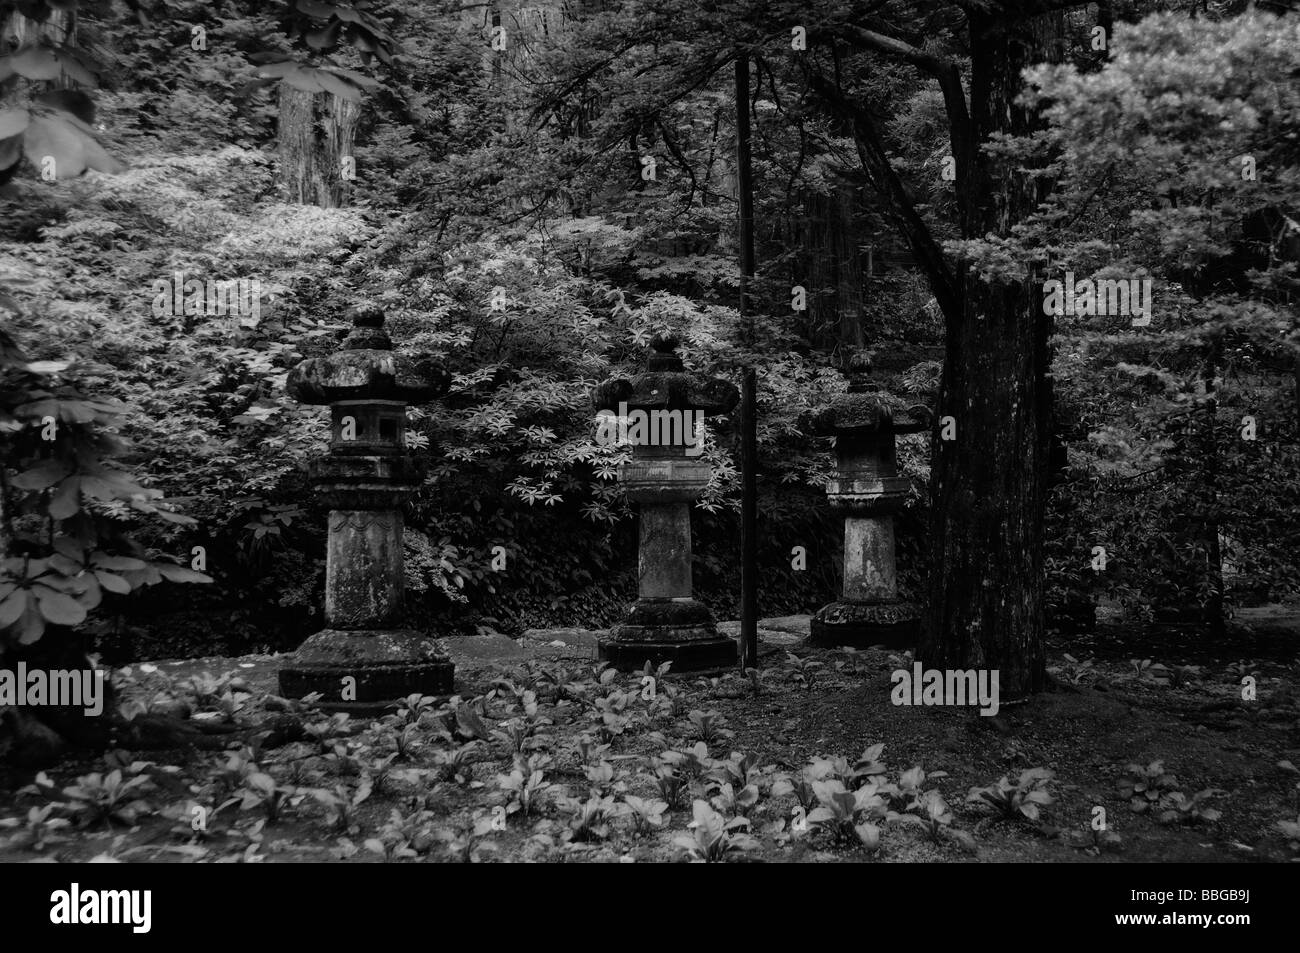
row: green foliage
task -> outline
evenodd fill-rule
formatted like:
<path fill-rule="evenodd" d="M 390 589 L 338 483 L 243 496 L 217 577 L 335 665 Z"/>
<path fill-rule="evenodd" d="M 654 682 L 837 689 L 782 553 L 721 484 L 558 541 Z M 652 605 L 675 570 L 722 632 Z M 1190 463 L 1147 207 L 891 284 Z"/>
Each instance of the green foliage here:
<path fill-rule="evenodd" d="M 669 809 L 669 803 L 663 800 L 642 798 L 632 795 L 625 795 L 624 801 L 631 813 L 636 831 L 643 836 L 664 825 L 665 821 L 664 815 Z"/>
<path fill-rule="evenodd" d="M 234 794 L 229 803 L 237 803 L 241 812 L 259 808 L 265 812 L 267 824 L 274 824 L 280 819 L 284 806 L 297 792 L 293 786 L 282 784 L 260 767 L 251 757 L 251 752 L 245 751 L 232 755 L 226 767 L 226 773 L 238 778 L 238 786 L 232 785 Z"/>
<path fill-rule="evenodd" d="M 175 527 L 194 522 L 171 509 L 160 491 L 140 487 L 116 461 L 126 453 L 126 445 L 114 432 L 121 424 L 124 408 L 116 401 L 88 398 L 74 381 L 67 362 L 29 360 L 7 335 L 0 336 L 0 456 L 5 462 L 0 478 L 0 626 L 10 642 L 26 645 L 39 640 L 48 626 L 76 626 L 110 594 L 124 595 L 159 582 L 209 582 L 208 576 L 149 555 L 131 532 L 147 518 Z"/>
<path fill-rule="evenodd" d="M 1098 830 L 1090 824 L 1081 829 L 1077 829 L 1064 832 L 1063 837 L 1070 846 L 1081 850 L 1085 853 L 1093 856 L 1097 856 L 1104 852 L 1120 852 L 1123 848 L 1123 837 L 1117 832 L 1108 828 Z"/>
<path fill-rule="evenodd" d="M 506 808 L 507 814 L 518 814 L 525 819 L 540 808 L 555 786 L 544 781 L 545 773 L 540 766 L 540 762 L 533 759 L 523 760 L 517 758 L 514 769 L 507 775 L 497 775 L 497 785 L 507 797 Z"/>
<path fill-rule="evenodd" d="M 881 828 L 877 822 L 886 819 L 887 803 L 871 784 L 853 791 L 846 789 L 844 783 L 836 778 L 823 781 L 814 781 L 812 785 L 818 804 L 807 816 L 807 822 L 828 832 L 832 837 L 843 842 L 856 842 L 873 852 L 880 848 Z"/>
<path fill-rule="evenodd" d="M 1025 281 L 1027 262 L 1034 280 L 1063 276 L 1151 280 L 1154 313 L 1147 329 L 1112 315 L 1058 316 L 1054 375 L 1070 464 L 1058 486 L 1048 553 L 1056 606 L 1093 602 L 1100 593 L 1169 620 L 1195 606 L 1211 624 L 1221 625 L 1220 604 L 1230 583 L 1279 594 L 1294 591 L 1299 579 L 1287 517 L 1299 500 L 1293 380 L 1300 345 L 1296 248 L 1290 225 L 1300 212 L 1300 189 L 1293 142 L 1300 127 L 1300 99 L 1288 78 L 1298 67 L 1295 20 L 1251 9 L 1236 17 L 1210 21 L 1161 12 L 1138 23 L 1117 23 L 1110 57 L 1099 70 L 1047 64 L 1028 71 L 1025 104 L 1044 107 L 1048 128 L 1030 138 L 997 142 L 994 151 L 1012 161 L 1038 166 L 1055 184 L 1049 201 L 1008 238 L 952 243 L 986 274 Z M 1103 543 L 1111 557 L 1103 572 L 1089 572 L 1091 549 Z M 1247 437 L 1246 417 L 1258 428 Z"/>
<path fill-rule="evenodd" d="M 1218 820 L 1221 816 L 1221 811 L 1206 806 L 1206 801 L 1223 793 L 1213 789 L 1205 789 L 1190 796 L 1178 791 L 1168 793 L 1161 799 L 1158 820 L 1163 824 L 1187 824 L 1208 823 Z"/>
<path fill-rule="evenodd" d="M 141 817 L 154 811 L 147 799 L 140 796 L 153 789 L 154 785 L 147 774 L 136 773 L 126 776 L 120 768 L 106 773 L 92 772 L 78 778 L 75 784 L 65 787 L 61 793 L 68 801 L 70 812 L 85 824 L 114 821 L 131 826 Z"/>
<path fill-rule="evenodd" d="M 581 843 L 587 843 L 604 841 L 612 835 L 612 821 L 629 810 L 627 805 L 616 801 L 610 796 L 593 795 L 585 799 L 568 798 L 557 801 L 557 807 L 563 812 L 570 814 L 569 825 L 566 835 L 570 840 Z"/>
<path fill-rule="evenodd" d="M 977 845 L 972 835 L 968 832 L 956 829 L 952 826 L 953 818 L 947 802 L 938 791 L 930 790 L 922 793 L 911 803 L 910 810 L 916 812 L 892 816 L 891 820 L 920 827 L 933 842 L 937 844 L 949 839 L 966 852 L 973 853 L 977 852 Z"/>
<path fill-rule="evenodd" d="M 67 837 L 59 832 L 70 826 L 72 822 L 68 819 L 53 816 L 57 809 L 55 804 L 47 804 L 43 806 L 31 806 L 23 818 L 0 818 L 0 829 L 16 830 L 2 842 L 7 848 L 30 850 L 38 853 L 50 846 L 65 841 Z"/>
<path fill-rule="evenodd" d="M 1031 768 L 1022 772 L 1014 783 L 1008 776 L 1004 776 L 991 786 L 970 788 L 967 802 L 993 808 L 1004 820 L 1026 820 L 1036 823 L 1041 817 L 1041 808 L 1051 805 L 1054 799 L 1046 788 L 1054 777 L 1054 772 L 1046 768 Z"/>
<path fill-rule="evenodd" d="M 696 711 L 689 712 L 688 719 L 691 727 L 689 736 L 694 740 L 710 745 L 715 744 L 724 739 L 732 737 L 735 733 L 725 727 L 725 719 L 716 711 Z"/>
<path fill-rule="evenodd" d="M 493 823 L 491 817 L 478 817 L 470 824 L 458 829 L 441 829 L 435 832 L 435 836 L 442 841 L 451 860 L 462 863 L 476 863 L 483 862 L 489 854 L 498 850 L 499 846 L 488 839 Z"/>
<path fill-rule="evenodd" d="M 1180 783 L 1174 774 L 1166 772 L 1162 761 L 1154 761 L 1147 765 L 1131 764 L 1127 766 L 1128 775 L 1119 784 L 1118 793 L 1129 800 L 1131 809 L 1136 813 L 1151 813 L 1163 824 L 1192 824 L 1216 821 L 1222 813 L 1206 805 L 1206 801 L 1222 793 L 1214 789 L 1206 789 L 1189 796 L 1180 790 Z"/>
<path fill-rule="evenodd" d="M 325 808 L 324 819 L 325 825 L 330 830 L 345 834 L 356 834 L 360 829 L 356 810 L 371 796 L 372 788 L 368 778 L 363 778 L 354 790 L 343 784 L 337 784 L 331 789 L 316 788 L 309 791 L 311 796 Z"/>
<path fill-rule="evenodd" d="M 706 801 L 697 799 L 692 804 L 693 819 L 688 826 L 692 830 L 690 834 L 675 836 L 673 845 L 683 850 L 692 862 L 725 862 L 758 848 L 758 842 L 748 834 L 749 821 L 742 817 L 733 818 L 729 821 Z"/>
<path fill-rule="evenodd" d="M 1131 809 L 1136 813 L 1144 813 L 1158 807 L 1166 796 L 1179 790 L 1180 784 L 1176 776 L 1165 771 L 1163 761 L 1156 760 L 1147 765 L 1131 764 L 1127 766 L 1128 776 L 1119 783 L 1118 792 L 1120 796 L 1129 800 Z"/>
<path fill-rule="evenodd" d="M 1276 822 L 1275 827 L 1282 835 L 1286 841 L 1288 849 L 1294 854 L 1300 855 L 1300 815 L 1295 822 L 1284 820 Z"/>

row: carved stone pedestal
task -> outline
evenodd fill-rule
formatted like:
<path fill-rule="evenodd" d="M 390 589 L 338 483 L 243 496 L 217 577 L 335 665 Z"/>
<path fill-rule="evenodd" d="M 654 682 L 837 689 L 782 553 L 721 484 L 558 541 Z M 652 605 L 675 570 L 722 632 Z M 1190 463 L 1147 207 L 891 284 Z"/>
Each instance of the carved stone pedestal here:
<path fill-rule="evenodd" d="M 906 498 L 908 484 L 896 471 L 895 434 L 923 431 L 928 426 L 929 412 L 924 406 L 898 413 L 888 406 L 869 379 L 869 365 L 863 356 L 856 356 L 849 361 L 849 390 L 826 408 L 803 421 L 811 432 L 836 436 L 837 470 L 826 491 L 831 505 L 845 514 L 842 598 L 819 609 L 810 625 L 810 642 L 832 646 L 910 648 L 916 643 L 920 614 L 918 606 L 898 600 L 893 516 Z"/>
<path fill-rule="evenodd" d="M 739 400 L 735 387 L 722 380 L 701 378 L 686 372 L 675 352 L 676 340 L 656 337 L 647 371 L 629 380 L 615 379 L 598 386 L 592 398 L 597 410 L 630 415 L 641 414 L 648 427 L 630 433 L 682 435 L 682 442 L 633 442 L 633 459 L 619 468 L 619 478 L 639 510 L 638 598 L 625 616 L 598 645 L 599 657 L 620 670 L 636 670 L 670 660 L 673 672 L 733 667 L 739 658 L 735 640 L 717 633 L 711 610 L 693 598 L 690 508 L 710 479 L 710 466 L 687 455 L 697 444 L 685 437 L 704 417 L 727 413 Z M 679 415 L 672 420 L 684 425 L 676 428 L 656 426 L 670 417 L 654 415 Z"/>
<path fill-rule="evenodd" d="M 306 361 L 289 373 L 288 392 L 303 403 L 331 405 L 333 437 L 328 455 L 312 464 L 309 475 L 330 510 L 325 593 L 326 628 L 310 637 L 283 662 L 279 675 L 281 694 L 291 698 L 319 691 L 325 708 L 369 713 L 380 710 L 411 694 L 436 695 L 452 693 L 454 666 L 431 636 L 401 626 L 404 584 L 402 503 L 419 487 L 419 471 L 405 451 L 405 407 L 409 402 L 428 400 L 442 391 L 447 377 L 437 368 L 420 367 L 392 354 L 382 314 L 371 310 L 354 312 L 355 327 L 336 354 Z"/>

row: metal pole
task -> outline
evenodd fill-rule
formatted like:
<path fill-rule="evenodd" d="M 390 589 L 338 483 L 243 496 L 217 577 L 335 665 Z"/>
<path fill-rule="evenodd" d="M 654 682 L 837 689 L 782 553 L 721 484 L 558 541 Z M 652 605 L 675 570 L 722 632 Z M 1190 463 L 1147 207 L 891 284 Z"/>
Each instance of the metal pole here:
<path fill-rule="evenodd" d="M 756 381 L 754 368 L 748 366 L 743 375 L 741 405 L 741 460 L 742 482 L 741 538 L 741 670 L 758 667 L 757 620 L 757 590 L 756 409 Z M 754 343 L 754 329 L 749 300 L 749 284 L 755 272 L 751 138 L 749 118 L 749 66 L 747 53 L 738 53 L 735 66 L 735 81 L 740 257 L 740 309 L 746 345 L 752 348 Z"/>
<path fill-rule="evenodd" d="M 757 530 L 756 469 L 757 465 L 756 438 L 756 377 L 753 367 L 744 370 L 741 395 L 742 481 L 741 535 L 741 671 L 758 667 L 757 617 Z"/>
<path fill-rule="evenodd" d="M 747 54 L 738 53 L 735 65 L 735 82 L 737 145 L 737 166 L 741 278 L 740 283 L 740 310 L 746 335 L 746 345 L 753 346 L 753 326 L 749 305 L 749 280 L 755 273 L 753 190 L 751 162 L 751 136 L 749 116 L 749 66 Z"/>

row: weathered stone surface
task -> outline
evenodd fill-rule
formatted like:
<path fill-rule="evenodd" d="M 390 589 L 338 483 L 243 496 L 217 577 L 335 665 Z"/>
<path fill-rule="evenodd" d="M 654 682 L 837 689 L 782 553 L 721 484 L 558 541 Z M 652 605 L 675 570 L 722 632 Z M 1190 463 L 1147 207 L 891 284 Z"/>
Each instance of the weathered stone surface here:
<path fill-rule="evenodd" d="M 419 469 L 405 452 L 405 404 L 411 400 L 426 400 L 445 389 L 446 375 L 434 368 L 392 355 L 381 312 L 363 309 L 354 311 L 354 328 L 337 354 L 305 361 L 289 374 L 289 393 L 307 403 L 331 403 L 333 438 L 328 455 L 311 466 L 311 476 L 330 512 L 327 551 L 325 612 L 328 628 L 312 636 L 284 662 L 280 672 L 281 693 L 292 698 L 319 691 L 325 708 L 371 712 L 413 693 L 436 695 L 452 692 L 454 666 L 436 642 L 421 633 L 401 628 L 404 590 L 402 504 L 418 486 Z"/>
<path fill-rule="evenodd" d="M 627 624 L 642 626 L 713 626 L 713 615 L 706 605 L 690 597 L 665 599 L 641 598 L 631 605 L 625 620 Z"/>
<path fill-rule="evenodd" d="M 863 436 L 918 432 L 928 429 L 933 416 L 927 406 L 918 404 L 905 407 L 892 396 L 882 393 L 870 378 L 871 364 L 865 353 L 857 352 L 848 359 L 845 369 L 849 385 L 846 392 L 833 398 L 825 408 L 804 414 L 801 418 L 801 428 L 816 434 L 842 436 Z"/>
<path fill-rule="evenodd" d="M 914 643 L 919 614 L 915 607 L 898 602 L 893 514 L 902 506 L 909 490 L 908 481 L 897 474 L 895 434 L 920 431 L 929 426 L 930 412 L 924 405 L 903 409 L 869 381 L 870 362 L 860 353 L 852 355 L 847 364 L 849 388 L 822 410 L 805 416 L 802 424 L 813 433 L 836 435 L 837 468 L 826 489 L 831 506 L 845 513 L 842 599 L 823 607 L 811 621 L 810 638 L 814 643 L 832 645 L 908 647 Z"/>
<path fill-rule="evenodd" d="M 689 598 L 692 592 L 691 541 L 691 529 L 688 502 L 656 505 L 642 504 L 639 521 L 638 594 L 643 599 L 656 599 Z"/>
<path fill-rule="evenodd" d="M 420 468 L 407 456 L 356 456 L 331 454 L 309 464 L 309 475 L 323 503 L 331 509 L 348 510 L 379 510 L 400 507 L 419 486 Z"/>
<path fill-rule="evenodd" d="M 330 445 L 331 456 L 335 458 L 378 455 L 412 463 L 405 455 L 406 404 L 398 400 L 368 397 L 363 399 L 334 401 L 331 405 L 331 421 L 332 437 Z"/>
<path fill-rule="evenodd" d="M 597 385 L 593 390 L 592 398 L 594 409 L 616 412 L 622 403 L 630 410 L 674 409 L 679 410 L 692 409 L 708 417 L 729 413 L 738 404 L 739 396 L 737 388 L 727 381 L 716 378 L 704 378 L 686 371 L 680 357 L 676 355 L 677 338 L 670 335 L 657 335 L 651 343 L 652 351 L 646 371 L 629 378 L 614 378 Z"/>
<path fill-rule="evenodd" d="M 347 667 L 362 665 L 395 665 L 407 662 L 426 662 L 445 657 L 445 651 L 436 639 L 412 629 L 381 629 L 347 630 L 327 628 L 310 636 L 294 654 L 298 664 L 312 666 Z"/>
<path fill-rule="evenodd" d="M 435 640 L 413 630 L 352 630 L 325 629 L 308 638 L 297 651 L 285 659 L 279 674 L 281 693 L 287 697 L 298 697 L 313 692 L 322 693 L 322 706 L 330 709 L 364 711 L 377 710 L 409 694 L 444 695 L 452 692 L 454 667 Z M 355 679 L 355 695 L 344 690 L 351 685 L 348 678 Z"/>
<path fill-rule="evenodd" d="M 878 602 L 892 600 L 897 594 L 893 517 L 869 518 L 850 516 L 844 520 L 844 574 L 842 592 L 846 600 L 860 602 Z"/>
<path fill-rule="evenodd" d="M 737 643 L 732 639 L 718 636 L 705 640 L 675 641 L 668 640 L 636 641 L 628 631 L 624 636 L 599 642 L 599 658 L 624 671 L 640 670 L 648 661 L 653 667 L 671 661 L 673 672 L 695 672 L 709 670 L 735 668 L 739 657 Z"/>
<path fill-rule="evenodd" d="M 808 638 L 807 626 L 802 633 L 795 633 L 783 630 L 767 628 L 760 619 L 757 629 L 757 635 L 760 646 L 770 652 L 792 648 Z M 734 640 L 739 644 L 740 632 L 740 621 L 717 622 L 718 634 Z"/>
<path fill-rule="evenodd" d="M 807 637 L 812 616 L 808 614 L 797 614 L 788 616 L 764 618 L 757 621 L 760 639 L 764 638 L 766 633 L 774 635 L 788 635 L 797 639 Z M 734 637 L 739 635 L 739 620 L 729 620 L 716 622 L 717 630 L 723 634 Z"/>
<path fill-rule="evenodd" d="M 846 646 L 862 648 L 878 645 L 896 649 L 905 649 L 914 647 L 919 628 L 920 610 L 914 604 L 901 602 L 877 603 L 858 603 L 838 600 L 822 608 L 812 617 L 809 639 L 813 644 L 827 646 Z"/>
<path fill-rule="evenodd" d="M 690 503 L 702 493 L 710 478 L 711 469 L 707 463 L 675 457 L 653 457 L 646 453 L 620 466 L 618 476 L 631 500 L 638 503 Z M 655 448 L 643 448 L 648 451 Z"/>
<path fill-rule="evenodd" d="M 445 393 L 451 376 L 432 359 L 416 360 L 392 353 L 391 341 L 383 328 L 383 313 L 373 308 L 358 308 L 350 312 L 355 326 L 336 353 L 304 361 L 290 371 L 285 385 L 289 395 L 300 402 L 310 404 L 327 404 L 344 400 L 378 399 L 414 403 L 425 402 Z"/>
<path fill-rule="evenodd" d="M 598 645 L 599 657 L 624 670 L 671 660 L 678 670 L 736 664 L 736 642 L 717 635 L 709 609 L 692 598 L 690 505 L 707 487 L 711 472 L 707 463 L 688 458 L 686 444 L 637 442 L 633 445 L 632 460 L 620 467 L 619 478 L 631 500 L 639 504 L 638 598 L 621 624 L 614 626 Z M 729 412 L 738 403 L 738 389 L 724 380 L 703 378 L 687 372 L 675 351 L 677 340 L 668 335 L 655 338 L 646 371 L 631 378 L 607 381 L 593 390 L 593 403 L 599 411 L 681 411 L 706 416 Z"/>
<path fill-rule="evenodd" d="M 447 642 L 449 656 L 456 662 L 461 664 L 473 661 L 504 661 L 527 658 L 529 653 L 519 642 L 502 633 L 459 636 Z"/>
<path fill-rule="evenodd" d="M 681 664 L 689 664 L 690 658 L 699 657 L 715 658 L 726 650 L 717 646 L 710 648 L 705 645 L 725 641 L 734 645 L 733 640 L 718 635 L 709 607 L 691 598 L 671 599 L 640 599 L 631 606 L 625 620 L 610 629 L 607 638 L 600 642 L 600 658 L 630 658 L 633 651 L 630 646 L 655 647 L 656 657 L 662 655 L 661 646 L 701 643 L 707 647 L 679 657 Z M 605 651 L 606 646 L 612 643 L 622 643 L 626 647 L 609 656 Z M 645 656 L 638 667 L 642 666 L 649 656 Z"/>
<path fill-rule="evenodd" d="M 399 623 L 402 609 L 404 583 L 403 560 L 403 518 L 399 509 L 335 510 L 330 511 L 327 553 L 325 612 L 327 625 L 337 629 L 378 629 Z"/>

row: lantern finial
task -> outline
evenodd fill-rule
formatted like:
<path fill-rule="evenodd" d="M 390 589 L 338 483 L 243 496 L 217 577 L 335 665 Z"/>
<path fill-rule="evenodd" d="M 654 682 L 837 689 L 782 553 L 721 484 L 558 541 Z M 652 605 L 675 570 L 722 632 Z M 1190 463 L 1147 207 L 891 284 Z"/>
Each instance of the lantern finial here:
<path fill-rule="evenodd" d="M 384 329 L 385 317 L 383 310 L 379 306 L 371 304 L 364 304 L 352 308 L 348 314 L 352 321 L 353 328 L 345 337 L 340 347 L 341 350 L 392 350 L 392 341 Z"/>

